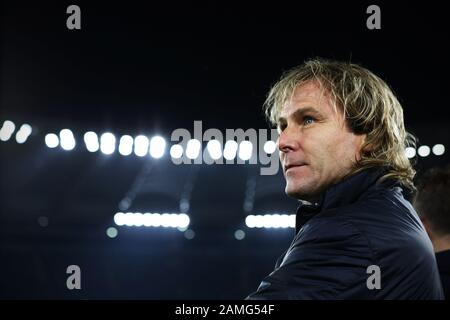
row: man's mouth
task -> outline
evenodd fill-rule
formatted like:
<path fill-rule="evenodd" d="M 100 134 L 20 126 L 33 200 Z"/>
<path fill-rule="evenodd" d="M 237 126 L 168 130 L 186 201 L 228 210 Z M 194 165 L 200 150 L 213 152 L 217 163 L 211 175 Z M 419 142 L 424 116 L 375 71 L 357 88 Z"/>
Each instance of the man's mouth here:
<path fill-rule="evenodd" d="M 285 171 L 286 173 L 289 169 L 293 168 L 296 168 L 301 167 L 307 165 L 304 163 L 300 163 L 298 164 L 289 164 L 285 166 Z"/>

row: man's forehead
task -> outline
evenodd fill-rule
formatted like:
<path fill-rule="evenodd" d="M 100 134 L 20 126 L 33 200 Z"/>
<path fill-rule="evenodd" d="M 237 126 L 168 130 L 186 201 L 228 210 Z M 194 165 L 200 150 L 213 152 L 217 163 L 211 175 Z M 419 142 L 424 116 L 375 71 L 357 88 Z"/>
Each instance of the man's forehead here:
<path fill-rule="evenodd" d="M 280 118 L 287 118 L 291 114 L 295 112 L 300 109 L 307 109 L 311 111 L 321 112 L 319 113 L 329 112 L 333 111 L 331 107 L 332 105 L 330 97 L 322 86 L 314 82 L 309 82 L 302 85 L 296 87 L 293 91 L 290 97 L 284 103 L 280 112 Z"/>

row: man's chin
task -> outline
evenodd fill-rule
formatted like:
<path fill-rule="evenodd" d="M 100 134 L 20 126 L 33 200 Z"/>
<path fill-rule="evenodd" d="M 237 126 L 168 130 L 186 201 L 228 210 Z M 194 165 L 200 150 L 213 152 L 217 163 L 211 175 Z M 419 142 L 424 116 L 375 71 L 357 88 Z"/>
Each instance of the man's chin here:
<path fill-rule="evenodd" d="M 313 188 L 310 186 L 305 185 L 292 187 L 293 186 L 286 185 L 285 192 L 288 196 L 299 200 L 308 200 L 313 199 L 317 197 L 317 191 Z"/>
<path fill-rule="evenodd" d="M 285 192 L 288 196 L 296 199 L 300 199 L 304 200 L 308 195 L 309 193 L 304 191 L 303 189 L 297 188 L 290 188 L 287 186 L 285 190 Z"/>

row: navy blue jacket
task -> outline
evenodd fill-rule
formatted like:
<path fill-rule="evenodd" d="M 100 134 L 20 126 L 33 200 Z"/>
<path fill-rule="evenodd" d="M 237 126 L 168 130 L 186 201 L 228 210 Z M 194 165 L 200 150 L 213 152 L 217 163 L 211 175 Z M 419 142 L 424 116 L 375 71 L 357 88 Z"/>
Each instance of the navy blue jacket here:
<path fill-rule="evenodd" d="M 246 299 L 444 299 L 432 245 L 417 214 L 409 201 L 405 199 L 402 187 L 391 179 L 379 180 L 385 169 L 377 168 L 362 171 L 329 188 L 315 204 L 301 204 L 297 211 L 296 222 L 296 234 L 292 243 L 286 253 L 278 259 L 274 271 L 264 278 L 256 292 L 249 295 Z M 375 277 L 379 275 L 379 290 Z"/>
<path fill-rule="evenodd" d="M 441 282 L 446 300 L 450 300 L 450 250 L 445 250 L 447 251 L 442 251 L 435 254 L 439 271 L 441 280 Z"/>

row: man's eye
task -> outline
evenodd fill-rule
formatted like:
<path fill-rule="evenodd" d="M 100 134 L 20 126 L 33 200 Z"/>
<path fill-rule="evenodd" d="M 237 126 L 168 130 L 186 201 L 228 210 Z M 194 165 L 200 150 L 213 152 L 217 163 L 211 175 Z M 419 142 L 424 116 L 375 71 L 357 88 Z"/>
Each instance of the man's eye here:
<path fill-rule="evenodd" d="M 310 116 L 305 116 L 303 120 L 304 124 L 307 125 L 311 124 L 315 122 L 315 118 L 314 118 Z"/>

